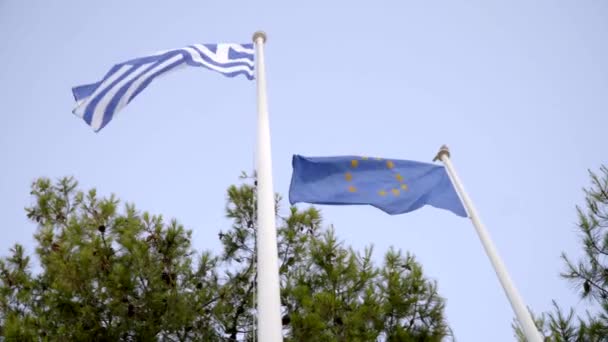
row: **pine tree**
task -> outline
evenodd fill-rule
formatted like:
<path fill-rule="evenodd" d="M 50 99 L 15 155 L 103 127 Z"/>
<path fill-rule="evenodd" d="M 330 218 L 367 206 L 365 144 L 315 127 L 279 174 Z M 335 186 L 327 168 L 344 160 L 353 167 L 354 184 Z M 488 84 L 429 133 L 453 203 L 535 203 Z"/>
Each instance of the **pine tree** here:
<path fill-rule="evenodd" d="M 35 235 L 40 272 L 33 272 L 27 252 L 19 245 L 15 245 L 8 256 L 0 261 L 0 335 L 11 341 L 53 341 L 76 340 L 101 341 L 252 341 L 255 335 L 256 277 L 256 178 L 244 175 L 245 183 L 227 188 L 226 215 L 232 225 L 218 233 L 223 249 L 217 256 L 208 251 L 196 252 L 191 245 L 191 232 L 174 220 L 167 222 L 161 217 L 140 212 L 131 204 L 121 205 L 116 197 L 99 198 L 95 190 L 81 192 L 73 178 L 65 178 L 55 182 L 42 178 L 32 184 L 33 204 L 26 209 L 28 218 L 39 226 Z M 276 196 L 283 328 L 286 341 L 438 341 L 450 334 L 443 312 L 444 302 L 437 292 L 436 284 L 423 276 L 422 268 L 411 255 L 392 250 L 388 252 L 382 265 L 373 265 L 371 246 L 359 254 L 337 239 L 334 228 L 323 229 L 321 214 L 314 206 L 300 210 L 290 206 L 286 216 L 279 215 L 281 198 Z"/>
<path fill-rule="evenodd" d="M 84 193 L 76 190 L 77 182 L 71 178 L 64 178 L 55 185 L 46 179 L 36 180 L 31 189 L 36 202 L 26 210 L 28 217 L 39 224 L 35 238 L 38 245 L 36 252 L 43 271 L 35 275 L 31 273 L 28 259 L 23 257 L 23 248 L 18 245 L 13 248 L 13 255 L 0 263 L 1 316 L 2 334 L 9 340 L 27 341 L 39 336 L 48 341 L 75 340 L 99 341 L 173 339 L 199 338 L 210 341 L 219 340 L 211 316 L 216 301 L 218 284 L 215 272 L 216 259 L 208 253 L 203 253 L 194 267 L 190 247 L 190 233 L 175 221 L 165 223 L 162 217 L 137 212 L 134 206 L 127 204 L 123 214 L 117 212 L 118 200 L 114 197 L 99 199 L 94 190 Z"/>
<path fill-rule="evenodd" d="M 554 313 L 541 314 L 536 320 L 537 325 L 549 341 L 608 341 L 608 170 L 607 166 L 601 166 L 599 175 L 589 170 L 591 186 L 585 189 L 585 208 L 576 207 L 578 216 L 578 228 L 581 234 L 581 242 L 584 253 L 582 259 L 574 262 L 563 252 L 562 257 L 566 269 L 561 273 L 561 277 L 567 280 L 579 291 L 581 297 L 588 300 L 591 304 L 599 308 L 598 312 L 591 313 L 587 312 L 585 317 L 575 317 L 574 310 L 570 309 L 566 315 L 554 300 Z M 514 322 L 513 326 L 519 341 L 525 341 L 518 324 Z"/>

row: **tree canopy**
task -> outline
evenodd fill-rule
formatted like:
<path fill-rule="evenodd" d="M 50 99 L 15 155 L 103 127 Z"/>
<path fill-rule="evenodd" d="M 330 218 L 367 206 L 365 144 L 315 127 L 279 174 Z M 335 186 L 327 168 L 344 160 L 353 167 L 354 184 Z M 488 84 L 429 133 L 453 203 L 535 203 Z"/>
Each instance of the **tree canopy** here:
<path fill-rule="evenodd" d="M 553 300 L 554 312 L 540 314 L 535 320 L 538 327 L 544 335 L 547 341 L 569 342 L 580 341 L 608 341 L 608 169 L 605 165 L 599 169 L 599 174 L 589 171 L 591 183 L 588 188 L 583 189 L 585 196 L 585 205 L 576 207 L 578 219 L 577 225 L 583 255 L 580 260 L 574 261 L 563 252 L 561 257 L 564 263 L 564 271 L 560 274 L 562 278 L 568 281 L 580 295 L 584 299 L 593 307 L 593 311 L 587 311 L 585 316 L 576 316 L 573 308 L 566 312 Z M 513 322 L 518 341 L 526 341 L 517 322 Z"/>
<path fill-rule="evenodd" d="M 226 210 L 229 225 L 217 233 L 223 248 L 217 253 L 193 248 L 191 241 L 191 232 L 175 220 L 166 221 L 162 216 L 141 212 L 130 202 L 122 205 L 116 196 L 100 197 L 95 190 L 81 191 L 75 179 L 69 177 L 54 181 L 41 177 L 30 186 L 33 202 L 26 210 L 27 217 L 37 225 L 35 255 L 41 269 L 35 272 L 32 259 L 21 245 L 15 244 L 8 256 L 0 260 L 0 335 L 11 341 L 251 341 L 255 338 L 256 262 L 255 244 L 257 224 L 255 217 L 256 183 L 254 177 L 245 177 L 241 184 L 230 186 L 227 191 Z M 283 331 L 286 341 L 439 341 L 451 335 L 444 313 L 444 299 L 439 296 L 436 282 L 425 278 L 422 267 L 412 254 L 393 249 L 388 251 L 379 266 L 372 262 L 372 246 L 357 252 L 339 240 L 333 227 L 324 227 L 320 211 L 313 207 L 280 209 L 281 198 L 277 196 L 277 215 Z"/>

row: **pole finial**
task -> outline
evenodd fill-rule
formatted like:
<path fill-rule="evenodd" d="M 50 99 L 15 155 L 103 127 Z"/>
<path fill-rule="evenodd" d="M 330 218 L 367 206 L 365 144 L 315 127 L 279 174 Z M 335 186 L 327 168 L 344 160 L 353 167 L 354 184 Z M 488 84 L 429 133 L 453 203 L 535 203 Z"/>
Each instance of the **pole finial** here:
<path fill-rule="evenodd" d="M 448 157 L 449 159 L 450 155 L 450 152 L 448 146 L 444 144 L 444 145 L 441 146 L 439 151 L 433 160 L 433 162 L 437 161 L 438 160 L 442 160 L 442 158 L 444 155 Z"/>
<path fill-rule="evenodd" d="M 265 43 L 267 39 L 266 33 L 263 31 L 256 31 L 253 35 L 252 39 L 254 43 L 257 42 L 258 38 L 262 38 L 262 42 Z"/>

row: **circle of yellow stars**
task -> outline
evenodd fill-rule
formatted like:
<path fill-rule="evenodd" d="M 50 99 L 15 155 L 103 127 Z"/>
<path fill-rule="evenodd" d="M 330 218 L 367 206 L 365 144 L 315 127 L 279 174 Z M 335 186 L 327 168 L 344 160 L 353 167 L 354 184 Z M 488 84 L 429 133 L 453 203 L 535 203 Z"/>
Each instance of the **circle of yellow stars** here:
<path fill-rule="evenodd" d="M 385 196 L 391 193 L 395 196 L 399 196 L 402 191 L 407 191 L 409 185 L 405 184 L 403 176 L 398 173 L 395 173 L 395 178 L 400 186 L 389 189 L 381 189 L 377 192 L 381 196 Z M 359 165 L 359 160 L 355 159 L 351 159 L 350 166 L 352 169 L 356 169 Z M 351 172 L 347 171 L 344 177 L 347 182 L 351 182 L 353 180 L 353 176 Z M 394 168 L 394 162 L 386 159 L 385 166 L 390 170 Z M 348 191 L 352 193 L 356 192 L 357 188 L 352 185 L 348 185 Z M 369 160 L 369 157 L 361 157 L 361 160 Z M 382 161 L 382 158 L 372 158 L 378 161 Z"/>

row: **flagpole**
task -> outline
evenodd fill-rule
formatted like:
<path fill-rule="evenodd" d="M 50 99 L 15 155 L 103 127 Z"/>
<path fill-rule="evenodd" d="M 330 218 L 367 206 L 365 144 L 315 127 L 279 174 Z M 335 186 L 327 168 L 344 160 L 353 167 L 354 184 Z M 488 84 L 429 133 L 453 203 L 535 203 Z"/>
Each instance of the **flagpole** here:
<path fill-rule="evenodd" d="M 257 217 L 258 221 L 257 234 L 257 282 L 258 290 L 257 301 L 258 327 L 257 336 L 259 342 L 279 342 L 283 341 L 280 305 L 280 291 L 277 244 L 275 216 L 275 202 L 272 178 L 271 141 L 270 137 L 269 118 L 267 104 L 264 53 L 264 44 L 266 40 L 265 32 L 257 31 L 253 36 L 256 52 L 255 64 L 257 85 L 257 109 L 258 113 L 256 166 L 257 176 Z"/>
<path fill-rule="evenodd" d="M 524 334 L 528 342 L 541 342 L 542 338 L 531 316 L 517 290 L 512 282 L 506 268 L 498 254 L 489 234 L 482 223 L 471 200 L 465 190 L 454 168 L 450 159 L 450 152 L 447 146 L 443 145 L 433 161 L 441 160 L 445 166 L 452 182 L 464 205 L 477 232 L 483 246 L 492 264 L 502 286 L 507 296 L 519 322 L 523 329 Z"/>

